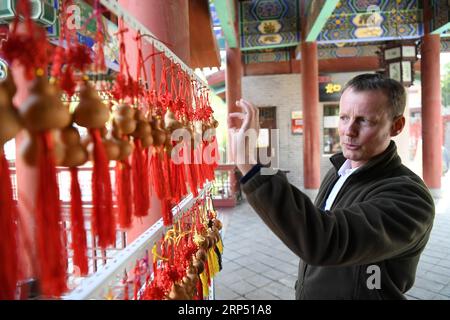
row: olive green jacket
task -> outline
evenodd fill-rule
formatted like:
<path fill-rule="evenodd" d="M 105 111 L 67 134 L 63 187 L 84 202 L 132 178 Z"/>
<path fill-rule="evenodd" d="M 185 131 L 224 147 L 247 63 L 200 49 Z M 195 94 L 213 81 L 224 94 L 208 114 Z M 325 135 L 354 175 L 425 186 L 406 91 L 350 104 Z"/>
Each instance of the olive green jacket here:
<path fill-rule="evenodd" d="M 249 203 L 268 226 L 292 251 L 300 257 L 299 273 L 296 285 L 296 299 L 405 299 L 404 293 L 413 286 L 418 262 L 421 254 L 428 240 L 434 219 L 434 203 L 429 191 L 421 179 L 402 164 L 397 152 L 395 144 L 392 140 L 388 148 L 356 171 L 346 180 L 329 211 L 322 210 L 328 195 L 339 176 L 337 172 L 346 159 L 339 153 L 330 158 L 334 167 L 326 174 L 314 203 L 303 193 L 289 183 L 285 175 L 280 172 L 274 175 L 262 175 L 258 172 L 241 186 Z"/>

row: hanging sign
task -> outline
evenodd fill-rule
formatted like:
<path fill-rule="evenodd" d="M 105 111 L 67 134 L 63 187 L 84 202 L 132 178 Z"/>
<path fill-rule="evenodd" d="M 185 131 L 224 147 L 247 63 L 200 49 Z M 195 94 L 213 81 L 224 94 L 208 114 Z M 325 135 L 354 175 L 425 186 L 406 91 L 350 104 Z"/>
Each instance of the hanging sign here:
<path fill-rule="evenodd" d="M 303 132 L 303 116 L 302 111 L 293 111 L 291 115 L 291 130 L 292 134 L 302 134 Z"/>
<path fill-rule="evenodd" d="M 319 100 L 320 102 L 327 101 L 339 101 L 341 93 L 343 86 L 342 84 L 332 81 L 329 81 L 325 82 L 319 83 Z"/>

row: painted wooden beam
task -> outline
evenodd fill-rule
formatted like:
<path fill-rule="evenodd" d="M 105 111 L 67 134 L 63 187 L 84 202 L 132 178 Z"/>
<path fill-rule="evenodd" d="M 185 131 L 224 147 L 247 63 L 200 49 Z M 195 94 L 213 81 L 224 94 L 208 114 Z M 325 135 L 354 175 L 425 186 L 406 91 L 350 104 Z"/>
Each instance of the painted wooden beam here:
<path fill-rule="evenodd" d="M 380 68 L 378 57 L 351 57 L 353 58 L 319 59 L 319 72 L 327 73 L 342 72 L 373 71 Z M 290 61 L 259 63 L 244 65 L 244 76 L 257 75 L 280 74 L 301 73 L 300 60 L 292 60 Z"/>
<path fill-rule="evenodd" d="M 344 58 L 322 59 L 319 60 L 319 72 L 324 73 L 351 72 L 366 71 L 370 72 L 371 71 L 379 70 L 381 67 L 379 63 L 379 58 L 375 56 L 369 56 L 365 57 L 348 57 Z M 244 76 L 267 75 L 280 74 L 301 73 L 300 60 L 289 60 L 291 61 L 258 63 L 247 64 L 243 66 L 244 70 Z M 416 73 L 420 73 L 420 59 L 414 65 L 414 69 Z"/>
<path fill-rule="evenodd" d="M 210 86 L 213 86 L 225 82 L 225 70 L 220 70 L 212 74 L 207 77 L 207 81 Z"/>
<path fill-rule="evenodd" d="M 307 31 L 306 41 L 311 42 L 316 41 L 319 34 L 334 10 L 339 1 L 340 0 L 328 0 L 323 2 L 322 7 L 316 18 L 315 18 L 313 23 Z M 315 1 L 311 1 L 311 6 L 314 6 Z"/>
<path fill-rule="evenodd" d="M 217 15 L 220 21 L 223 33 L 229 48 L 235 48 L 239 46 L 237 41 L 238 37 L 236 30 L 236 15 L 235 4 L 234 0 L 213 0 L 214 6 L 215 6 Z"/>
<path fill-rule="evenodd" d="M 443 25 L 437 29 L 430 33 L 433 34 L 439 34 L 443 37 L 448 36 L 450 36 L 450 35 L 444 34 L 442 34 L 448 30 L 450 30 L 450 22 L 447 22 L 447 23 Z"/>

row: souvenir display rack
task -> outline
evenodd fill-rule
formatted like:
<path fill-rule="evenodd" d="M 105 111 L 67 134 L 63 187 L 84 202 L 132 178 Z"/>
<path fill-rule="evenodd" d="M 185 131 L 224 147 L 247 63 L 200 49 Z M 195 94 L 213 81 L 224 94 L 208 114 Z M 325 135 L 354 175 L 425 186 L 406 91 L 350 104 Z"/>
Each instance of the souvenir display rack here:
<path fill-rule="evenodd" d="M 0 109 L 3 129 L 0 133 L 1 147 L 23 130 L 27 133 L 20 141 L 20 155 L 24 165 L 34 167 L 37 173 L 35 203 L 25 209 L 33 215 L 35 230 L 32 240 L 23 232 L 17 205 L 17 191 L 11 182 L 13 174 L 0 147 L 1 197 L 0 202 L 2 236 L 0 250 L 0 286 L 5 289 L 0 294 L 0 299 L 17 299 L 16 287 L 24 273 L 20 253 L 16 251 L 19 231 L 26 237 L 26 254 L 33 258 L 39 286 L 39 299 L 130 299 L 128 277 L 134 273 L 134 299 L 201 299 L 212 297 L 213 277 L 221 268 L 222 244 L 220 234 L 221 224 L 213 207 L 211 196 L 211 185 L 217 165 L 215 129 L 218 125 L 212 114 L 206 83 L 145 27 L 115 1 L 94 0 L 94 9 L 90 19 L 96 22 L 95 48 L 90 48 L 78 40 L 77 34 L 63 26 L 58 43 L 49 40 L 43 28 L 31 20 L 31 3 L 26 0 L 18 0 L 11 30 L 0 48 L 0 54 L 12 65 L 21 65 L 26 80 L 31 82 L 28 97 L 16 107 L 13 98 L 17 90 L 13 72 L 8 71 L 6 78 L 0 85 Z M 119 30 L 115 34 L 120 40 L 120 69 L 109 88 L 100 81 L 107 69 L 104 54 L 105 32 L 101 5 L 119 18 Z M 151 195 L 159 198 L 162 218 L 130 244 L 123 243 L 124 248 L 117 247 L 117 232 L 129 229 L 134 221 L 149 214 Z M 138 73 L 132 77 L 126 60 L 124 32 L 136 32 L 135 42 L 138 50 Z M 90 180 L 92 201 L 88 205 L 84 200 L 79 175 L 82 171 L 93 172 Z M 92 270 L 86 250 L 95 250 L 91 259 L 102 259 L 104 264 Z M 176 129 L 184 129 L 192 135 L 189 140 L 174 138 L 172 134 Z M 144 60 L 142 53 L 142 41 L 148 41 L 154 52 Z M 60 20 L 68 19 L 66 8 L 73 0 L 61 3 Z M 156 55 L 161 61 L 161 78 L 155 76 Z M 70 201 L 63 202 L 60 194 L 70 190 Z M 150 78 L 146 74 L 147 58 L 152 58 Z M 145 264 L 146 280 L 141 279 L 141 263 Z M 72 181 L 61 190 L 61 178 Z M 75 273 L 68 280 L 67 273 L 74 266 Z M 191 160 L 182 162 L 175 161 L 175 156 Z M 177 154 L 171 151 L 179 146 L 183 147 Z M 86 231 L 92 232 L 90 243 Z M 205 157 L 204 149 L 212 153 Z M 102 249 L 100 258 L 95 252 Z M 69 107 L 68 102 L 78 103 Z"/>

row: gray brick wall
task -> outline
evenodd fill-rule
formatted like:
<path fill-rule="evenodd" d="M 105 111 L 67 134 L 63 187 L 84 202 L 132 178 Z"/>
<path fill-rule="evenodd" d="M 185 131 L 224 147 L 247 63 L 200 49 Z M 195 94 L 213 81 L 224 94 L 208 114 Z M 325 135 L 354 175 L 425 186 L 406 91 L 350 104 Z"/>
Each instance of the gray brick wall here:
<path fill-rule="evenodd" d="M 290 171 L 288 177 L 291 183 L 300 189 L 304 188 L 303 171 L 303 135 L 293 135 L 291 132 L 291 111 L 302 110 L 301 91 L 301 74 L 284 74 L 282 75 L 247 76 L 243 78 L 242 85 L 242 92 L 243 98 L 250 101 L 259 107 L 268 107 L 272 106 L 276 107 L 277 126 L 280 134 L 280 167 Z M 322 179 L 326 172 L 330 167 L 328 156 L 323 155 L 321 159 L 321 175 Z M 323 127 L 323 107 L 321 103 L 319 113 L 321 121 L 320 127 Z M 322 128 L 321 130 L 321 142 L 320 150 L 322 150 Z"/>

